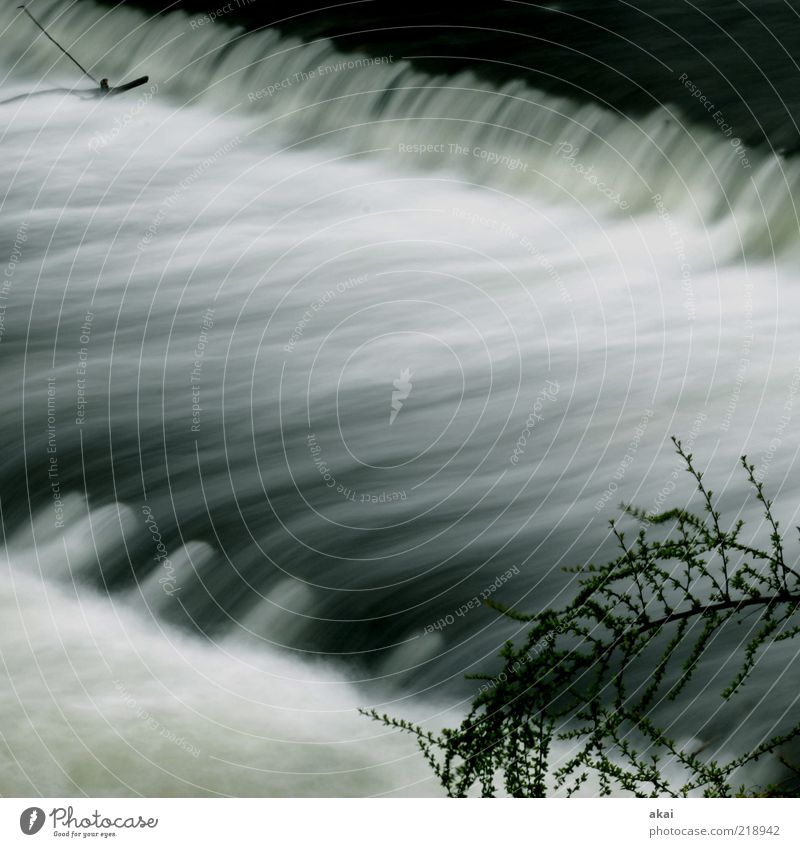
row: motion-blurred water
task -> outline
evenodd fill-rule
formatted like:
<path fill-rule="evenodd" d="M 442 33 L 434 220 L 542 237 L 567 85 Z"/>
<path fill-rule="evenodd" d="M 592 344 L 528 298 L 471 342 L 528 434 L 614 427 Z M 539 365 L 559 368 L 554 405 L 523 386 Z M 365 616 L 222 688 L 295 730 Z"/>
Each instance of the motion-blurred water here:
<path fill-rule="evenodd" d="M 489 597 L 528 610 L 568 596 L 571 581 L 560 568 L 611 555 L 608 525 L 622 499 L 655 509 L 677 505 L 689 489 L 668 442 L 673 433 L 690 444 L 732 517 L 753 511 L 735 462 L 743 451 L 757 464 L 787 526 L 795 519 L 798 384 L 797 163 L 731 143 L 722 130 L 694 128 L 667 106 L 640 120 L 538 93 L 518 82 L 495 90 L 472 75 L 424 77 L 399 57 L 340 56 L 325 42 L 302 45 L 268 31 L 245 35 L 221 25 L 197 27 L 181 12 L 153 22 L 137 11 L 43 2 L 30 6 L 77 55 L 117 83 L 148 72 L 151 83 L 119 98 L 87 99 L 64 92 L 16 97 L 53 88 L 92 87 L 9 7 L 0 17 L 2 156 L 0 372 L 4 388 L 0 499 L 10 567 L 1 647 L 10 679 L 0 706 L 11 752 L 0 770 L 0 792 L 8 793 L 364 793 L 436 791 L 410 743 L 372 725 L 354 709 L 373 705 L 442 723 L 444 711 L 460 712 L 474 687 L 462 675 L 491 667 L 499 645 L 516 630 L 478 602 Z M 790 683 L 777 686 L 768 709 L 738 706 L 736 729 L 759 739 L 794 701 Z M 714 689 L 684 732 L 725 742 Z"/>

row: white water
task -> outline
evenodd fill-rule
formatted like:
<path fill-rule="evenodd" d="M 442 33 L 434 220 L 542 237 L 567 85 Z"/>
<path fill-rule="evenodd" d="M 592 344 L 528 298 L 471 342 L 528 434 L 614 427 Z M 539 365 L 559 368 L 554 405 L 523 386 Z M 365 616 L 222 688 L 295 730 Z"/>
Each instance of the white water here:
<path fill-rule="evenodd" d="M 10 432 L 1 467 L 3 523 L 24 535 L 8 553 L 14 570 L 2 606 L 20 611 L 0 637 L 11 683 L 0 708 L 14 738 L 32 724 L 43 740 L 4 758 L 2 793 L 414 793 L 434 790 L 410 740 L 389 736 L 354 711 L 396 697 L 384 710 L 440 719 L 443 703 L 459 712 L 472 689 L 462 674 L 487 668 L 509 628 L 483 609 L 453 614 L 514 567 L 494 597 L 529 609 L 553 599 L 569 582 L 557 568 L 609 554 L 606 523 L 623 497 L 649 507 L 669 487 L 668 508 L 687 486 L 674 478 L 669 434 L 689 439 L 734 513 L 744 502 L 735 458 L 745 450 L 762 469 L 787 525 L 793 522 L 798 311 L 795 165 L 750 150 L 747 170 L 725 137 L 693 130 L 665 110 L 639 121 L 549 98 L 514 83 L 497 92 L 470 75 L 431 80 L 399 61 L 325 74 L 254 99 L 246 95 L 342 59 L 325 43 L 304 47 L 267 32 L 243 37 L 218 57 L 232 31 L 220 26 L 194 30 L 182 13 L 156 23 L 121 7 L 112 14 L 84 2 L 57 18 L 44 2 L 34 7 L 85 60 L 116 82 L 149 72 L 158 90 L 100 101 L 55 94 L 2 104 L 2 256 L 13 257 L 0 348 L 4 432 Z M 72 69 L 3 9 L 0 40 L 6 96 L 77 83 Z M 794 695 L 787 689 L 766 716 L 696 730 L 721 742 L 732 725 L 759 738 Z M 138 716 L 129 698 L 202 753 L 197 760 Z M 50 457 L 67 504 L 64 533 L 54 533 Z M 173 572 L 155 564 L 146 507 L 166 540 Z M 518 456 L 511 458 L 543 388 L 557 383 Z M 390 426 L 393 385 L 408 368 L 412 387 Z M 577 170 L 588 167 L 630 207 L 622 210 Z M 55 431 L 47 432 L 47 377 L 54 377 Z M 406 144 L 445 145 L 424 155 L 402 152 Z M 111 601 L 97 596 L 100 572 L 112 585 Z M 79 581 L 65 579 L 64 540 Z M 571 163 L 556 151 L 563 140 L 579 150 Z M 202 333 L 207 336 L 196 383 L 191 381 Z M 450 614 L 454 622 L 433 635 L 424 631 Z M 82 424 L 75 422 L 83 389 L 87 400 Z M 193 384 L 203 410 L 193 418 Z M 103 536 L 86 532 L 89 513 Z M 202 632 L 178 636 L 174 623 Z"/>
<path fill-rule="evenodd" d="M 2 650 L 6 681 L 0 690 L 4 746 L 0 774 L 3 795 L 112 796 L 390 796 L 438 794 L 436 785 L 411 744 L 357 714 L 362 703 L 352 685 L 325 666 L 287 661 L 264 651 L 247 650 L 233 642 L 204 643 L 182 635 L 132 611 L 128 602 L 110 603 L 84 590 L 73 591 L 23 572 L 37 563 L 16 557 L 17 572 L 4 565 L 0 603 L 4 626 Z"/>

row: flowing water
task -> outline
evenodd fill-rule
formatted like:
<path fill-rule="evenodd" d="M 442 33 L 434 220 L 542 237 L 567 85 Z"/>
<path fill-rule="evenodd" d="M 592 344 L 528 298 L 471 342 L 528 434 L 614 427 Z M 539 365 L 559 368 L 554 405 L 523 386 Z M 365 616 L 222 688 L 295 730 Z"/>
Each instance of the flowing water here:
<path fill-rule="evenodd" d="M 495 88 L 472 74 L 428 77 L 397 56 L 342 55 L 324 40 L 305 45 L 268 30 L 249 34 L 221 25 L 198 27 L 181 11 L 156 21 L 130 8 L 43 2 L 30 6 L 86 64 L 118 82 L 149 73 L 151 83 L 121 97 L 98 99 L 52 89 L 92 86 L 8 5 L 0 16 L 2 91 L 0 369 L 4 390 L 0 490 L 6 558 L 3 591 L 2 794 L 327 794 L 438 793 L 412 742 L 357 714 L 365 706 L 441 725 L 463 713 L 475 686 L 463 674 L 491 668 L 498 648 L 517 629 L 479 603 L 488 597 L 527 611 L 568 597 L 571 577 L 561 569 L 611 554 L 608 525 L 622 499 L 656 510 L 680 504 L 691 487 L 677 467 L 669 435 L 681 436 L 708 471 L 728 513 L 758 517 L 735 463 L 744 451 L 758 467 L 786 525 L 795 521 L 798 408 L 797 162 L 733 143 L 721 129 L 695 127 L 667 106 L 639 119 L 538 92 L 518 82 Z M 764 659 L 781 672 L 768 709 L 755 699 L 722 720 L 716 690 L 697 694 L 704 716 L 680 731 L 725 744 L 730 729 L 761 739 L 793 704 L 791 650 Z"/>

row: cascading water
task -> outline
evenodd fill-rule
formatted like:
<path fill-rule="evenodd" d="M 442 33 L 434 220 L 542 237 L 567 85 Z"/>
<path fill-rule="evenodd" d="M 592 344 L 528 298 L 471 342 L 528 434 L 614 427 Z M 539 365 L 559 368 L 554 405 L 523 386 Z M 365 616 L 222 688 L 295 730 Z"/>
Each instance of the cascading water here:
<path fill-rule="evenodd" d="M 568 595 L 571 581 L 560 568 L 609 554 L 607 523 L 623 498 L 657 510 L 676 504 L 689 487 L 677 470 L 668 435 L 678 434 L 722 481 L 722 504 L 742 504 L 736 457 L 747 451 L 780 503 L 794 502 L 793 453 L 786 447 L 800 377 L 796 339 L 797 162 L 732 144 L 722 133 L 690 127 L 676 110 L 663 107 L 641 120 L 540 93 L 517 82 L 495 89 L 474 75 L 427 77 L 398 56 L 342 55 L 324 41 L 303 44 L 266 31 L 247 34 L 221 25 L 198 27 L 181 11 L 155 20 L 131 9 L 37 1 L 31 8 L 84 63 L 118 82 L 148 73 L 152 82 L 125 97 L 86 100 L 71 93 L 21 94 L 91 85 L 5 6 L 0 17 L 3 198 L 0 367 L 5 392 L 0 490 L 8 562 L 1 647 L 8 679 L 0 704 L 10 754 L 0 770 L 1 793 L 435 794 L 435 784 L 410 742 L 371 724 L 356 709 L 373 705 L 438 725 L 462 710 L 474 687 L 463 675 L 492 667 L 498 647 L 516 628 L 480 604 L 487 597 L 528 610 Z M 757 738 L 770 729 L 794 695 L 781 685 L 745 728 Z M 685 732 L 718 739 L 729 729 L 708 702 L 708 723 Z"/>

